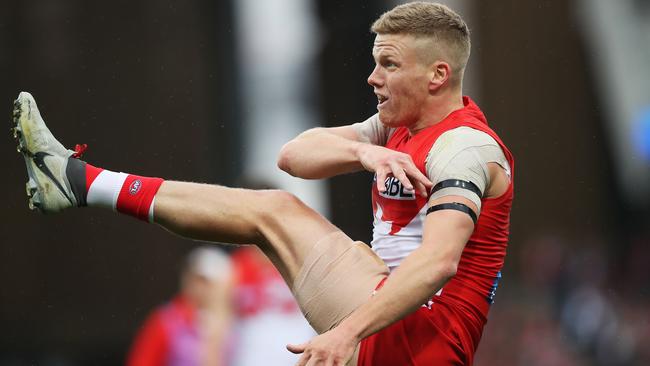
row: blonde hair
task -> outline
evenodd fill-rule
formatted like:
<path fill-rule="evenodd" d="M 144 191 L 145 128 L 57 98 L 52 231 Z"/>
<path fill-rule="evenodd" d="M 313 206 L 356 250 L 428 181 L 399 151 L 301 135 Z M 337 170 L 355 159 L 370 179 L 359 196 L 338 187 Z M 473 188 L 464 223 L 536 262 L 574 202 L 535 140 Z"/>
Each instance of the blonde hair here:
<path fill-rule="evenodd" d="M 457 78 L 457 81 L 461 81 L 470 53 L 470 33 L 466 24 L 460 16 L 448 7 L 439 3 L 419 2 L 411 2 L 396 7 L 380 16 L 371 27 L 371 31 L 377 34 L 402 34 L 431 39 L 436 47 L 430 50 L 432 58 L 440 58 L 449 63 Z"/>

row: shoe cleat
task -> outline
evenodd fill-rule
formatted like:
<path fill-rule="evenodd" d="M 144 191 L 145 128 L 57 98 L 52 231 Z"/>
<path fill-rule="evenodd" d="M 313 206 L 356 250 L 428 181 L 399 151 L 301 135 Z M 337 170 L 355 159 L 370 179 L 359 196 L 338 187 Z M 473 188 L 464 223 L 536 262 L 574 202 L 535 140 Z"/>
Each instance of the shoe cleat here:
<path fill-rule="evenodd" d="M 21 133 L 22 133 L 19 127 L 15 127 L 11 129 L 14 139 L 19 139 L 21 137 Z"/>

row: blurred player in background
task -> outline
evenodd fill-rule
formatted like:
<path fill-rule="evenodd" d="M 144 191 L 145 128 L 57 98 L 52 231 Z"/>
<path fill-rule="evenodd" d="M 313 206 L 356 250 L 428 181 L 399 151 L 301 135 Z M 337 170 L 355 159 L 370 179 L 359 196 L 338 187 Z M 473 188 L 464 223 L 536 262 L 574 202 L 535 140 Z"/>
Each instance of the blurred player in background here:
<path fill-rule="evenodd" d="M 295 295 L 304 314 L 319 335 L 304 344 L 287 346 L 292 352 L 303 353 L 297 365 L 471 365 L 499 281 L 508 240 L 510 210 L 513 197 L 513 157 L 472 100 L 462 95 L 462 80 L 470 49 L 469 30 L 461 17 L 445 5 L 417 2 L 401 5 L 382 15 L 371 28 L 377 34 L 372 51 L 376 65 L 368 80 L 378 98 L 378 114 L 361 123 L 336 128 L 308 130 L 284 147 L 277 164 L 290 174 L 309 179 L 320 179 L 364 169 L 376 173 L 373 188 L 374 232 L 371 251 L 365 243 L 355 242 L 293 195 L 280 191 L 255 191 L 192 183 L 178 182 L 109 171 L 77 159 L 84 150 L 83 145 L 69 151 L 55 139 L 43 122 L 31 94 L 21 93 L 14 107 L 15 134 L 28 169 L 27 191 L 31 207 L 50 214 L 70 207 L 89 206 L 110 208 L 162 226 L 173 232 L 193 239 L 256 245 L 269 257 Z"/>
<path fill-rule="evenodd" d="M 193 366 L 286 366 L 296 364 L 298 356 L 287 352 L 284 347 L 288 341 L 303 341 L 314 336 L 314 332 L 304 318 L 291 292 L 273 265 L 255 246 L 237 248 L 230 258 L 219 249 L 207 247 L 196 248 L 188 256 L 182 272 L 180 292 L 168 303 L 156 309 L 148 318 L 137 334 L 127 358 L 127 366 L 153 366 L 160 365 Z"/>
<path fill-rule="evenodd" d="M 180 292 L 168 303 L 156 309 L 148 318 L 137 334 L 127 357 L 127 366 L 225 366 L 230 365 L 232 342 L 232 287 L 233 283 L 232 268 L 229 257 L 219 249 L 207 247 L 201 247 L 193 250 L 188 256 L 181 275 Z"/>
<path fill-rule="evenodd" d="M 279 366 L 294 365 L 300 357 L 285 350 L 286 342 L 301 342 L 311 338 L 316 334 L 303 315 L 291 291 L 278 271 L 256 246 L 241 246 L 232 252 L 231 258 L 233 265 L 235 284 L 233 294 L 234 312 L 234 332 L 235 346 L 233 350 L 232 366 L 254 366 L 258 365 Z M 274 188 L 272 184 L 258 178 L 243 177 L 238 179 L 237 186 L 258 190 L 266 190 Z"/>
<path fill-rule="evenodd" d="M 315 333 L 304 318 L 293 295 L 276 269 L 257 247 L 245 246 L 238 249 L 232 253 L 232 260 L 236 282 L 234 289 L 235 319 L 233 330 L 235 342 L 233 350 L 232 366 L 253 366 L 257 365 L 280 366 L 288 366 L 293 365 L 298 361 L 299 356 L 286 351 L 284 346 L 289 342 L 302 342 L 313 337 Z"/>

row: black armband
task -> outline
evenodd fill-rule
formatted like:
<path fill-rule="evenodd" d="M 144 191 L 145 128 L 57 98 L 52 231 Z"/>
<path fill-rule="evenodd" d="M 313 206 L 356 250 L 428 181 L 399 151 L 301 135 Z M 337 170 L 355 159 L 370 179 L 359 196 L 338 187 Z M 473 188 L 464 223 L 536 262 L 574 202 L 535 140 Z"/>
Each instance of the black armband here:
<path fill-rule="evenodd" d="M 427 215 L 433 212 L 441 210 L 455 210 L 463 212 L 469 215 L 475 225 L 477 222 L 477 216 L 473 210 L 465 204 L 461 203 L 453 202 L 455 203 L 444 203 L 433 206 L 428 208 L 426 212 Z"/>
<path fill-rule="evenodd" d="M 468 190 L 476 194 L 480 198 L 484 197 L 477 185 L 472 182 L 456 179 L 447 179 L 436 184 L 431 190 L 430 195 L 431 195 L 438 191 L 442 189 L 449 188 L 459 188 Z"/>

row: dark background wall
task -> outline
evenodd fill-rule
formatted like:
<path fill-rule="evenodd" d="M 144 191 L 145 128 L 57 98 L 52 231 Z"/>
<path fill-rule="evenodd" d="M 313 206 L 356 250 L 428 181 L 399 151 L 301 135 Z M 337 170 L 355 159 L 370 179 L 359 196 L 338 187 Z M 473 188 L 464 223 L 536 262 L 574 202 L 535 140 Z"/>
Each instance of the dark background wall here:
<path fill-rule="evenodd" d="M 238 126 L 238 88 L 233 81 L 236 70 L 231 9 L 227 2 L 133 1 L 89 2 L 78 0 L 61 1 L 0 1 L 0 112 L 4 106 L 7 132 L 10 126 L 11 102 L 22 89 L 33 93 L 47 122 L 64 144 L 89 143 L 86 160 L 110 169 L 176 179 L 229 184 L 237 178 L 242 146 Z M 480 102 L 492 125 L 515 154 L 517 190 L 512 220 L 511 252 L 501 293 L 514 294 L 506 278 L 516 279 L 524 271 L 518 263 L 532 237 L 550 234 L 571 238 L 572 245 L 588 245 L 582 238 L 614 238 L 617 244 L 607 247 L 606 252 L 618 257 L 630 238 L 643 231 L 644 213 L 631 214 L 618 201 L 598 105 L 590 78 L 589 53 L 583 48 L 568 2 L 534 1 L 478 2 L 473 32 L 480 38 L 480 57 L 472 60 L 480 72 Z M 70 359 L 79 364 L 119 364 L 134 332 L 149 310 L 176 290 L 179 259 L 194 245 L 153 226 L 97 209 L 74 210 L 57 216 L 42 216 L 28 211 L 24 194 L 24 165 L 8 132 L 0 140 L 1 161 L 5 172 L 0 188 L 5 194 L 0 213 L 0 362 L 15 359 Z M 323 114 L 329 125 L 360 121 L 373 112 L 376 101 L 365 81 L 372 68 L 370 24 L 387 6 L 335 0 L 318 3 L 326 38 L 319 60 Z M 369 173 L 331 179 L 332 220 L 354 238 L 370 240 Z"/>
<path fill-rule="evenodd" d="M 86 155 L 87 160 L 110 169 L 184 180 L 227 183 L 236 168 L 237 119 L 232 103 L 218 96 L 236 88 L 228 83 L 230 75 L 222 70 L 232 67 L 231 57 L 226 50 L 230 41 L 227 23 L 229 7 L 211 2 L 127 1 L 100 2 L 72 1 L 61 2 L 27 1 L 23 2 L 3 2 L 0 9 L 2 64 L 0 98 L 4 103 L 6 129 L 10 127 L 11 102 L 21 90 L 30 91 L 37 99 L 41 112 L 63 144 L 87 143 L 90 147 Z M 84 364 L 119 364 L 132 335 L 151 307 L 169 296 L 177 286 L 179 260 L 190 247 L 184 240 L 170 235 L 158 228 L 94 209 L 87 209 L 46 217 L 27 211 L 24 193 L 24 165 L 9 134 L 5 133 L 0 142 L 8 179 L 1 184 L 7 191 L 1 214 L 0 315 L 0 357 L 38 357 L 72 356 Z"/>

